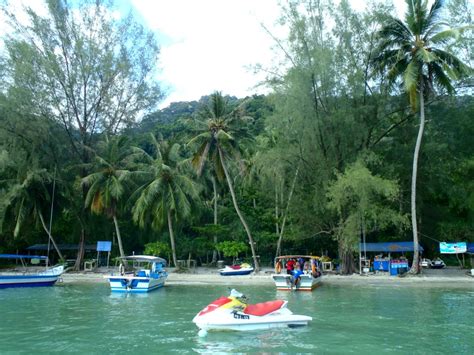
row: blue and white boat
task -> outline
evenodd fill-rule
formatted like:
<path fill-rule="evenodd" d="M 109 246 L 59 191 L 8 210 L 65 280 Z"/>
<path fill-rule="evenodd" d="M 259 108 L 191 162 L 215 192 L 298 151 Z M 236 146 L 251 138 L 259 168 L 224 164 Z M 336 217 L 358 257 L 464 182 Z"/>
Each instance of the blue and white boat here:
<path fill-rule="evenodd" d="M 164 286 L 166 278 L 169 276 L 164 268 L 166 265 L 166 260 L 156 256 L 140 255 L 134 255 L 123 258 L 123 263 L 126 263 L 133 262 L 134 271 L 130 272 L 125 272 L 123 264 L 121 264 L 118 275 L 113 275 L 105 276 L 109 281 L 112 293 L 113 292 L 146 293 Z"/>
<path fill-rule="evenodd" d="M 27 287 L 41 287 L 54 285 L 64 271 L 64 265 L 54 266 L 43 270 L 29 271 L 26 265 L 26 260 L 30 260 L 37 263 L 49 260 L 46 256 L 27 255 L 7 254 L 0 254 L 0 259 L 20 260 L 23 270 L 19 271 L 16 270 L 3 272 L 0 273 L 0 288 Z"/>

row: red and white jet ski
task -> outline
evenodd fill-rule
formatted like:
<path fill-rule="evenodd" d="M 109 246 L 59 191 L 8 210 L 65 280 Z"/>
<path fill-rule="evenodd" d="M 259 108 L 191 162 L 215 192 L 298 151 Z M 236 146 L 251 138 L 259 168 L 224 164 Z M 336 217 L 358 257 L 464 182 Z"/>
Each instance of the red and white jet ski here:
<path fill-rule="evenodd" d="M 281 300 L 277 300 L 255 304 L 247 304 L 247 300 L 245 296 L 235 290 L 232 290 L 229 297 L 222 297 L 215 300 L 201 311 L 194 317 L 193 321 L 202 331 L 213 330 L 247 330 L 266 329 L 282 327 L 294 327 L 307 325 L 312 318 L 308 316 L 293 314 L 287 307 L 287 301 Z"/>

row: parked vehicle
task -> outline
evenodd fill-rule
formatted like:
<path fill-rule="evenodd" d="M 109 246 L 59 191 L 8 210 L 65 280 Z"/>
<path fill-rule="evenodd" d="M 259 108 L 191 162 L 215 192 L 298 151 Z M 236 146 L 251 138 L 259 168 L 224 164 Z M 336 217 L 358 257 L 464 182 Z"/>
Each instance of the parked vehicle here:
<path fill-rule="evenodd" d="M 431 268 L 438 269 L 444 268 L 446 266 L 444 262 L 444 261 L 439 258 L 435 258 L 431 263 Z"/>
<path fill-rule="evenodd" d="M 424 258 L 423 258 L 420 263 L 420 266 L 423 268 L 430 268 L 431 266 L 432 261 L 430 259 Z"/>

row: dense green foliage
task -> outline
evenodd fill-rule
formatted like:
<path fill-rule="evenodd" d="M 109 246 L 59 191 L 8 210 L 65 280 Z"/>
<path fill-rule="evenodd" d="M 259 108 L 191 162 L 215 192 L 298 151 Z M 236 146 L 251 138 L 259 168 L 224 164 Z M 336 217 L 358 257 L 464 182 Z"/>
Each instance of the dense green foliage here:
<path fill-rule="evenodd" d="M 24 250 L 28 245 L 48 242 L 48 233 L 58 244 L 77 243 L 79 252 L 67 252 L 64 259 L 77 259 L 76 267 L 80 267 L 85 245 L 100 240 L 114 240 L 113 254 L 154 253 L 173 260 L 196 258 L 200 264 L 216 262 L 218 257 L 242 257 L 254 264 L 270 265 L 275 255 L 297 253 L 329 256 L 341 260 L 345 272 L 351 272 L 358 241 L 412 240 L 410 197 L 414 150 L 419 128 L 417 111 L 412 111 L 413 95 L 420 91 L 412 74 L 403 75 L 404 88 L 373 63 L 393 64 L 387 56 L 374 61 L 375 53 L 384 53 L 379 36 L 394 8 L 384 1 L 370 5 L 365 12 L 357 12 L 344 0 L 334 3 L 329 0 L 289 1 L 282 9 L 281 25 L 288 29 L 288 38 L 275 38 L 281 59 L 276 68 L 268 68 L 270 94 L 239 99 L 214 92 L 198 101 L 174 103 L 161 111 L 153 108 L 162 96 L 153 76 L 158 48 L 155 38 L 130 17 L 120 20 L 108 20 L 112 5 L 105 1 L 79 2 L 73 11 L 68 2 L 49 0 L 49 18 L 29 12 L 33 26 L 26 28 L 11 17 L 15 31 L 4 37 L 5 51 L 0 66 L 3 84 L 0 96 L 0 247 L 2 251 Z M 426 118 L 423 146 L 419 153 L 416 196 L 418 235 L 428 257 L 437 254 L 437 241 L 474 241 L 474 119 L 471 69 L 463 66 L 464 79 L 457 82 L 454 71 L 440 64 L 450 77 L 449 86 L 434 87 L 423 99 Z M 460 61 L 472 65 L 472 29 L 435 36 L 440 51 L 453 51 Z M 467 15 L 454 18 L 455 11 L 467 2 L 456 0 L 457 8 L 448 3 L 446 16 L 452 28 L 463 26 Z M 432 52 L 414 57 L 435 64 Z M 101 31 L 90 33 L 86 23 L 94 23 Z M 81 19 L 71 14 L 75 11 L 84 11 Z"/>

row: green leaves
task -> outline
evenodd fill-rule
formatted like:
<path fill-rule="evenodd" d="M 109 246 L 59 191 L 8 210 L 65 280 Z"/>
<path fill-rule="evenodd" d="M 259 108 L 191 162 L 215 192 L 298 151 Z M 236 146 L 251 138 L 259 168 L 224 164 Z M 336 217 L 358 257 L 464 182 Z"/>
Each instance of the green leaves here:
<path fill-rule="evenodd" d="M 241 242 L 233 241 L 225 241 L 218 243 L 216 246 L 219 251 L 223 252 L 224 256 L 229 257 L 238 257 L 239 254 L 247 251 L 248 247 L 245 243 Z"/>

